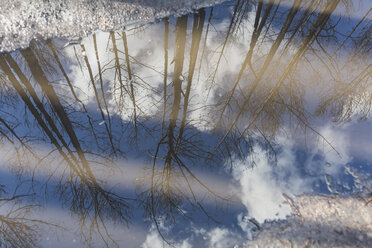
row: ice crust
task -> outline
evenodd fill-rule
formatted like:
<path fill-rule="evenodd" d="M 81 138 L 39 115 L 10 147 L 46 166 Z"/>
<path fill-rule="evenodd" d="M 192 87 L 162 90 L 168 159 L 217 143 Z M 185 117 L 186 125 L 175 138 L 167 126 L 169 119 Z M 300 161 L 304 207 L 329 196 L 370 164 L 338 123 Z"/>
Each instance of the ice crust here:
<path fill-rule="evenodd" d="M 260 231 L 253 241 L 248 242 L 247 247 L 367 247 L 372 247 L 372 179 L 364 173 L 358 171 L 347 165 L 345 167 L 347 171 L 354 179 L 355 188 L 352 193 L 345 194 L 321 195 L 303 195 L 292 198 L 287 197 L 285 203 L 289 204 L 292 209 L 292 214 L 283 220 L 277 221 L 268 221 L 263 224 Z"/>
<path fill-rule="evenodd" d="M 272 222 L 267 222 L 262 225 L 262 229 L 257 238 L 249 242 L 247 247 L 372 247 L 372 202 L 368 203 L 362 197 L 352 196 L 317 196 L 303 195 L 295 198 L 293 207 L 297 208 L 294 210 L 292 215 L 285 220 Z"/>
<path fill-rule="evenodd" d="M 84 37 L 98 30 L 106 31 L 113 30 L 122 30 L 129 25 L 150 22 L 163 17 L 188 13 L 200 8 L 223 2 L 225 0 L 1 0 L 0 9 L 0 52 L 11 51 L 19 48 L 23 48 L 27 47 L 32 39 L 45 39 L 55 37 Z"/>

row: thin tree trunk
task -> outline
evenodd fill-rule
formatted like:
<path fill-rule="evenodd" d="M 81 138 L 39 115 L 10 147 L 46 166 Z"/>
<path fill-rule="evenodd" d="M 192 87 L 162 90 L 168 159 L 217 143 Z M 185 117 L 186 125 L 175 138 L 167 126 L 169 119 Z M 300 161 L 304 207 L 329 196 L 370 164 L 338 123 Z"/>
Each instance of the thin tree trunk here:
<path fill-rule="evenodd" d="M 116 150 L 114 145 L 113 143 L 113 139 L 109 128 L 107 123 L 106 122 L 105 114 L 104 113 L 101 105 L 97 88 L 95 84 L 93 73 L 87 56 L 85 47 L 82 43 L 81 47 L 84 55 L 84 59 L 87 66 L 88 71 L 93 88 L 99 111 L 100 111 L 101 117 L 104 122 L 105 128 L 109 138 L 110 144 L 113 152 L 114 154 Z"/>
<path fill-rule="evenodd" d="M 39 160 L 40 160 L 39 156 L 33 152 L 31 148 L 25 143 L 23 141 L 16 133 L 8 124 L 4 119 L 0 118 L 0 122 L 3 123 L 3 124 L 10 132 L 18 141 L 24 147 L 36 158 Z M 2 132 L 3 136 L 4 135 L 13 145 L 14 143 L 6 134 Z"/>
<path fill-rule="evenodd" d="M 179 146 L 179 143 L 182 139 L 183 134 L 185 126 L 186 119 L 189 100 L 192 82 L 199 49 L 201 37 L 203 31 L 205 16 L 205 10 L 201 9 L 198 14 L 194 14 L 194 21 L 192 35 L 192 41 L 190 55 L 189 69 L 189 73 L 187 79 L 187 85 L 186 92 L 184 98 L 183 114 L 180 126 L 180 129 L 178 139 L 177 137 L 178 142 L 177 146 Z"/>
<path fill-rule="evenodd" d="M 337 53 L 338 50 L 342 48 L 346 41 L 348 40 L 358 27 L 366 18 L 372 10 L 372 8 L 370 8 L 360 21 L 359 21 L 357 25 L 355 25 L 353 29 L 349 34 L 337 48 L 334 53 Z"/>
<path fill-rule="evenodd" d="M 228 42 L 234 24 L 236 20 L 237 12 L 239 6 L 241 1 L 239 0 L 238 0 L 235 6 L 233 15 L 229 26 L 228 29 L 223 45 L 219 56 L 218 59 L 215 70 L 214 69 L 213 75 L 211 81 L 212 84 L 214 84 L 214 82 L 219 66 L 224 53 L 224 51 Z"/>
<path fill-rule="evenodd" d="M 317 19 L 307 34 L 300 47 L 294 56 L 275 86 L 271 89 L 269 94 L 263 102 L 261 106 L 249 124 L 245 129 L 241 135 L 242 137 L 246 131 L 251 127 L 260 115 L 263 110 L 269 101 L 281 86 L 286 78 L 295 67 L 305 52 L 308 48 L 313 42 L 322 30 L 322 29 L 337 6 L 340 0 L 328 0 L 322 12 L 319 14 Z M 227 132 L 220 142 L 216 147 L 214 151 L 221 145 L 236 123 L 243 111 L 244 107 L 247 102 L 247 99 Z"/>
<path fill-rule="evenodd" d="M 312 0 L 309 5 L 306 9 L 301 18 L 298 22 L 297 26 L 294 29 L 291 36 L 288 40 L 286 45 L 283 50 L 282 55 L 287 50 L 290 44 L 291 44 L 294 37 L 297 33 L 301 26 L 302 28 L 309 20 L 311 16 L 314 12 L 315 10 L 315 6 L 316 0 Z M 312 14 L 308 15 L 310 11 L 311 13 Z"/>
<path fill-rule="evenodd" d="M 284 23 L 280 31 L 280 32 L 272 46 L 265 60 L 263 65 L 260 70 L 255 79 L 249 93 L 244 102 L 242 108 L 243 109 L 245 105 L 249 102 L 250 97 L 253 93 L 255 89 L 264 75 L 277 50 L 279 47 L 287 31 L 299 9 L 300 3 L 301 5 L 302 0 L 299 0 L 294 2 Z M 235 90 L 239 82 L 248 63 L 249 59 L 249 53 L 248 53 L 239 72 L 238 76 L 230 93 L 224 105 L 217 122 L 217 128 L 219 128 L 222 120 L 222 118 L 226 108 L 229 104 L 231 100 Z M 229 129 L 228 133 L 231 131 Z"/>
<path fill-rule="evenodd" d="M 97 136 L 96 136 L 92 121 L 91 117 L 89 115 L 86 107 L 84 103 L 80 100 L 75 92 L 75 91 L 70 79 L 69 78 L 63 67 L 61 62 L 56 52 L 52 41 L 51 40 L 47 40 L 47 44 L 51 50 L 54 57 L 61 71 L 65 78 L 68 85 L 75 100 L 80 103 L 83 108 L 83 109 L 87 116 L 88 120 L 90 126 L 97 145 L 98 146 Z"/>
<path fill-rule="evenodd" d="M 280 1 L 276 4 L 276 7 L 270 20 L 266 28 L 265 34 L 264 34 L 262 39 L 260 45 L 261 46 L 263 42 L 266 38 L 268 32 L 273 22 L 274 18 L 275 17 L 278 10 L 280 6 L 282 0 L 278 0 Z"/>
<path fill-rule="evenodd" d="M 163 101 L 164 101 L 162 121 L 162 129 L 161 127 L 162 133 L 162 137 L 163 135 L 164 125 L 166 113 L 167 95 L 167 88 L 168 68 L 168 50 L 169 30 L 169 18 L 166 18 L 164 21 L 165 26 L 164 27 L 164 69 L 163 88 Z"/>
<path fill-rule="evenodd" d="M 115 32 L 111 30 L 110 34 L 112 41 L 113 45 L 113 49 L 115 57 L 115 63 L 116 71 L 118 74 L 120 91 L 119 104 L 119 109 L 121 113 L 123 105 L 121 104 L 124 104 L 123 99 L 124 95 L 123 89 L 126 91 L 125 87 L 122 81 L 121 69 L 120 64 L 119 58 L 118 51 L 116 43 Z M 116 92 L 116 87 L 114 84 L 114 88 Z M 115 96 L 115 93 L 114 94 Z"/>
<path fill-rule="evenodd" d="M 130 87 L 130 94 L 133 106 L 134 122 L 135 138 L 137 141 L 137 131 L 138 133 L 137 126 L 137 114 L 136 105 L 135 94 L 134 90 L 132 73 L 130 64 L 128 46 L 126 33 L 124 31 L 122 34 L 123 45 L 124 43 L 124 49 L 127 67 L 128 76 Z"/>
<path fill-rule="evenodd" d="M 81 171 L 74 165 L 65 153 L 60 145 L 52 133 L 48 128 L 46 124 L 41 117 L 39 113 L 33 105 L 31 101 L 28 97 L 26 92 L 25 92 L 7 64 L 5 60 L 4 55 L 0 55 L 0 67 L 7 76 L 9 80 L 18 94 L 21 98 L 36 120 L 48 137 L 52 143 L 57 149 L 61 155 L 64 159 L 77 174 L 80 175 Z"/>
<path fill-rule="evenodd" d="M 5 58 L 9 65 L 17 75 L 20 80 L 25 86 L 27 90 L 37 107 L 41 112 L 44 117 L 54 133 L 55 133 L 62 144 L 67 150 L 74 160 L 77 161 L 77 160 L 70 149 L 67 143 L 60 132 L 55 124 L 54 120 L 52 118 L 47 112 L 43 104 L 39 98 L 38 97 L 33 87 L 27 78 L 23 73 L 20 68 L 16 62 L 12 57 L 10 54 L 3 54 L 4 58 Z"/>
<path fill-rule="evenodd" d="M 97 63 L 99 73 L 100 83 L 101 92 L 103 101 L 106 111 L 108 118 L 110 132 L 112 132 L 110 112 L 109 112 L 107 103 L 105 95 L 103 81 L 101 64 L 100 62 L 98 50 L 96 36 L 96 34 L 94 34 L 93 37 L 95 51 Z"/>
<path fill-rule="evenodd" d="M 250 67 L 253 73 L 255 74 L 254 68 L 253 68 L 251 59 L 252 61 L 253 52 L 259 37 L 260 36 L 264 26 L 270 14 L 275 0 L 270 0 L 269 4 L 268 5 L 265 10 L 264 14 L 261 21 L 259 23 L 260 14 L 262 7 L 259 6 L 259 11 L 256 12 L 256 18 L 254 26 L 254 30 L 252 36 L 250 46 L 250 48 L 247 55 L 248 57 L 248 64 Z M 263 1 L 260 1 L 259 5 L 263 5 Z"/>
<path fill-rule="evenodd" d="M 34 78 L 38 84 L 39 84 L 51 103 L 52 107 L 57 114 L 70 138 L 71 141 L 77 152 L 78 156 L 81 161 L 84 168 L 89 177 L 95 180 L 92 172 L 90 168 L 75 132 L 72 125 L 70 120 L 57 95 L 53 88 L 50 84 L 38 62 L 38 61 L 30 47 L 26 49 L 21 51 L 21 53 L 29 67 Z"/>
<path fill-rule="evenodd" d="M 201 56 L 200 57 L 199 67 L 198 72 L 198 82 L 199 84 L 201 70 L 202 64 L 203 59 L 204 57 L 206 46 L 209 30 L 209 29 L 213 15 L 213 7 L 211 7 L 210 12 L 209 18 L 208 19 L 208 23 L 206 29 L 206 31 L 204 39 L 204 43 Z M 209 93 L 209 91 L 207 96 L 208 98 Z"/>
<path fill-rule="evenodd" d="M 174 131 L 178 117 L 180 106 L 182 90 L 182 76 L 184 57 L 186 39 L 187 23 L 188 19 L 187 15 L 177 18 L 176 27 L 176 40 L 174 60 L 175 61 L 174 66 L 174 75 L 173 80 L 174 98 L 170 118 L 169 126 L 168 131 L 168 142 L 170 151 L 174 151 L 174 144 L 173 146 L 174 138 Z"/>

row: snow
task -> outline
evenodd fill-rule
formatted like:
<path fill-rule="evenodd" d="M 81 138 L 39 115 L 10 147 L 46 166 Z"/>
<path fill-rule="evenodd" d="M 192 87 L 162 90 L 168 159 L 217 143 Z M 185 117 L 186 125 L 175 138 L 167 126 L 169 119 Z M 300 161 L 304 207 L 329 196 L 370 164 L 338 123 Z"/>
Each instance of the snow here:
<path fill-rule="evenodd" d="M 287 200 L 292 209 L 292 214 L 284 220 L 270 222 L 266 222 L 261 226 L 262 230 L 254 240 L 247 243 L 247 247 L 309 247 L 371 247 L 372 241 L 372 202 L 358 194 L 340 196 L 304 195 L 296 197 L 293 201 Z"/>
<path fill-rule="evenodd" d="M 2 0 L 0 7 L 0 52 L 9 51 L 27 47 L 32 39 L 45 39 L 55 37 L 84 37 L 98 30 L 108 31 L 113 30 L 122 30 L 129 25 L 154 21 L 157 19 L 172 15 L 179 15 L 192 12 L 193 10 L 223 2 L 223 0 L 52 0 L 48 1 L 40 0 Z"/>

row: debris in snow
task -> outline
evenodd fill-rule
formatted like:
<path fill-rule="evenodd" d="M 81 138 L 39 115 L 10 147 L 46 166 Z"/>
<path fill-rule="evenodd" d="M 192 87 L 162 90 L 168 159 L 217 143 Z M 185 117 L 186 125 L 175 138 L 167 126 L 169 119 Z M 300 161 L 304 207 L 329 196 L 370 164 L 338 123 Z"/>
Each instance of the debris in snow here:
<path fill-rule="evenodd" d="M 81 39 L 76 39 L 78 40 L 71 40 L 65 43 L 63 47 L 64 48 L 69 46 L 80 45 L 81 43 Z"/>
<path fill-rule="evenodd" d="M 325 180 L 327 187 L 329 191 L 329 192 L 334 193 L 335 193 L 331 183 L 331 176 L 327 174 L 325 176 Z"/>
<path fill-rule="evenodd" d="M 354 178 L 354 183 L 356 188 L 359 192 L 357 193 L 363 194 L 366 196 L 368 196 L 372 194 L 372 180 L 370 179 L 370 175 L 369 175 L 365 173 L 358 172 L 355 168 L 349 165 L 347 165 L 345 166 L 346 170 L 346 173 L 350 175 Z"/>

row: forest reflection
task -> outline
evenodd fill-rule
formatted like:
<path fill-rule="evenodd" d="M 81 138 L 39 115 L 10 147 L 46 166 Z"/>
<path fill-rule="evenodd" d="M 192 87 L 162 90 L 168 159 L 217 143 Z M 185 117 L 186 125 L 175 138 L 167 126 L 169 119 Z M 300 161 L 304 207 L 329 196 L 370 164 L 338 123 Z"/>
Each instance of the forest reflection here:
<path fill-rule="evenodd" d="M 4 155 L 19 174 L 32 175 L 33 180 L 41 180 L 35 176 L 41 171 L 47 175 L 43 185 L 52 185 L 59 194 L 60 202 L 78 216 L 85 237 L 88 242 L 97 233 L 108 247 L 114 242 L 105 221 L 130 224 L 133 209 L 142 208 L 159 230 L 159 218 L 174 219 L 176 215 L 187 216 L 186 205 L 203 213 L 209 220 L 214 218 L 204 208 L 205 196 L 226 202 L 234 200 L 234 196 L 215 187 L 208 180 L 208 176 L 200 177 L 197 170 L 217 171 L 226 164 L 233 166 L 233 159 L 249 156 L 256 143 L 266 148 L 275 160 L 277 135 L 286 131 L 317 136 L 332 149 L 334 145 L 320 134 L 312 120 L 315 116 L 323 115 L 339 123 L 345 123 L 352 118 L 367 119 L 372 105 L 370 9 L 352 25 L 344 26 L 346 17 L 331 16 L 337 7 L 349 8 L 351 1 L 327 0 L 298 0 L 281 5 L 282 0 L 252 1 L 239 0 L 197 11 L 191 14 L 175 18 L 167 18 L 156 23 L 139 25 L 122 32 L 99 32 L 86 38 L 33 41 L 29 48 L 0 55 L 0 88 L 1 92 L 0 134 Z M 15 247 L 32 247 L 36 245 L 35 224 L 56 225 L 38 220 L 13 217 L 13 213 L 0 215 L 0 242 Z M 118 171 L 137 188 L 135 193 L 128 193 L 110 183 Z M 124 161 L 142 160 L 133 176 Z M 20 197 L 7 197 L 0 195 L 0 203 L 15 201 Z M 48 190 L 29 193 L 48 194 Z"/>

